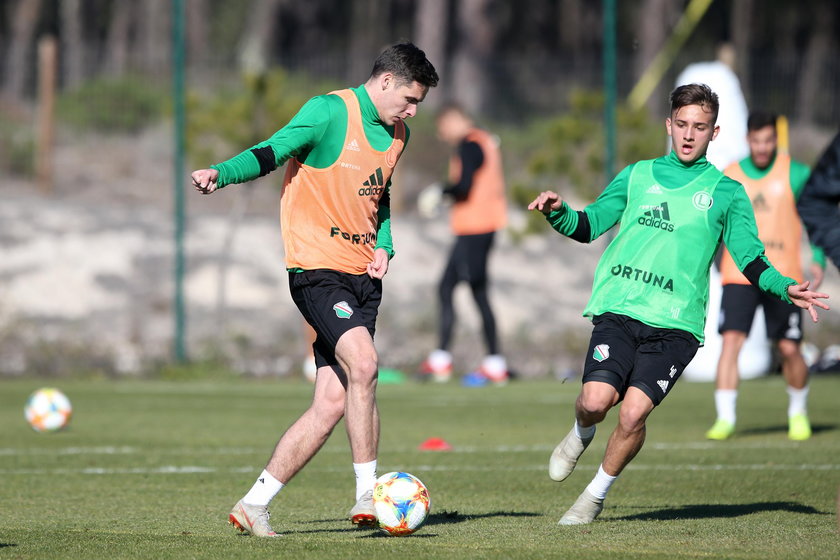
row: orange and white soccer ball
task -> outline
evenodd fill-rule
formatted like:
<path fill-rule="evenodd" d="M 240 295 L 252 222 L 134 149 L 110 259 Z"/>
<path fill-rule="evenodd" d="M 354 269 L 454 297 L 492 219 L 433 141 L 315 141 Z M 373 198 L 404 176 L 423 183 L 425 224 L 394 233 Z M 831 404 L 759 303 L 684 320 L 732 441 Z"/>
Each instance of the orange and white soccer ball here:
<path fill-rule="evenodd" d="M 374 488 L 373 499 L 378 522 L 381 530 L 390 535 L 397 536 L 404 536 L 413 533 L 423 524 L 430 510 L 431 502 L 427 488 L 419 479 L 409 473 L 401 472 L 390 472 L 379 477 Z"/>
<path fill-rule="evenodd" d="M 32 393 L 27 401 L 24 411 L 26 420 L 35 431 L 42 432 L 53 432 L 64 428 L 69 421 L 72 413 L 72 407 L 68 398 L 60 390 L 53 388 L 42 388 Z"/>

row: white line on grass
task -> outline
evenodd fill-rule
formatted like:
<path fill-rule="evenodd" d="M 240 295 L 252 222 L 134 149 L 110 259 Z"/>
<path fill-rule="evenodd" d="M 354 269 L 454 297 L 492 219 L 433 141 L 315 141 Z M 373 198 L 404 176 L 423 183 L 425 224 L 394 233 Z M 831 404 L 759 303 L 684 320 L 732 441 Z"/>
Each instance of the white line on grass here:
<path fill-rule="evenodd" d="M 240 467 L 222 468 L 190 465 L 182 466 L 166 465 L 157 467 L 113 468 L 92 467 L 75 469 L 66 468 L 44 469 L 0 469 L 0 475 L 140 475 L 161 474 L 165 475 L 182 474 L 248 473 L 259 472 L 258 467 Z M 630 464 L 627 468 L 631 470 L 706 471 L 840 471 L 840 464 L 718 464 L 700 465 L 694 464 L 660 465 Z M 414 472 L 507 472 L 540 471 L 547 469 L 545 465 L 495 466 L 442 465 L 411 465 L 410 470 Z M 338 473 L 349 472 L 347 467 L 308 467 L 307 472 Z M 383 466 L 382 471 L 405 469 L 407 467 Z"/>
<path fill-rule="evenodd" d="M 0 456 L 54 455 L 58 456 L 69 455 L 129 455 L 133 454 L 186 455 L 236 456 L 266 453 L 270 451 L 270 447 L 208 447 L 196 448 L 180 447 L 172 449 L 146 448 L 131 446 L 98 446 L 92 447 L 36 448 L 0 448 Z M 766 442 L 694 442 L 650 442 L 645 446 L 646 450 L 666 451 L 671 450 L 711 450 L 715 449 L 726 450 L 751 449 L 797 449 L 803 444 L 788 441 Z M 492 453 L 519 453 L 544 452 L 553 450 L 555 445 L 536 444 L 534 445 L 512 445 L 480 446 L 456 445 L 450 453 L 461 454 Z M 349 447 L 341 445 L 325 447 L 321 452 L 332 453 L 349 453 Z M 388 447 L 390 453 L 406 453 L 419 450 L 413 446 Z"/>

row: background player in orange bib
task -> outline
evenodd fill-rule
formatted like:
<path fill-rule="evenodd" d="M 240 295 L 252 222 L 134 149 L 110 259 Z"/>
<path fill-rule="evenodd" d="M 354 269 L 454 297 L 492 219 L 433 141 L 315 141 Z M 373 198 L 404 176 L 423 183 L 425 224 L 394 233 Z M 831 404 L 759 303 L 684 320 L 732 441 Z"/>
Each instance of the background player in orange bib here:
<path fill-rule="evenodd" d="M 493 135 L 476 126 L 464 110 L 453 103 L 440 109 L 437 119 L 437 127 L 439 138 L 457 150 L 450 159 L 448 184 L 443 192 L 454 199 L 450 214 L 450 224 L 456 239 L 439 284 L 439 347 L 431 353 L 421 367 L 421 373 L 431 375 L 435 381 L 448 381 L 452 370 L 452 357 L 449 350 L 456 318 L 452 293 L 459 282 L 468 282 L 481 316 L 487 354 L 477 371 L 464 381 L 503 383 L 509 378 L 506 361 L 500 352 L 495 319 L 489 300 L 487 263 L 496 232 L 505 227 L 507 218 L 504 177 L 498 141 Z"/>
<path fill-rule="evenodd" d="M 723 286 L 719 329 L 723 338 L 717 373 L 715 397 L 717 420 L 706 435 L 710 439 L 721 440 L 730 437 L 735 429 L 738 379 L 738 356 L 749 333 L 757 305 L 763 306 L 768 337 L 776 342 L 780 355 L 789 398 L 789 438 L 797 440 L 809 439 L 811 431 L 807 416 L 808 370 L 800 350 L 802 337 L 800 309 L 794 305 L 765 295 L 750 283 L 738 269 L 729 252 L 725 250 L 721 264 L 721 273 Z M 768 257 L 782 273 L 800 282 L 804 281 L 800 251 L 802 228 L 795 204 L 809 175 L 808 167 L 791 159 L 788 154 L 778 150 L 776 115 L 763 112 L 752 112 L 747 121 L 747 138 L 750 150 L 750 156 L 727 166 L 725 174 L 743 184 L 753 207 L 759 235 Z M 811 268 L 812 285 L 815 290 L 822 282 L 825 259 L 822 250 L 812 246 L 813 262 Z"/>
<path fill-rule="evenodd" d="M 269 523 L 268 503 L 320 449 L 343 416 L 345 422 L 356 475 L 356 503 L 348 514 L 355 525 L 368 525 L 377 522 L 371 496 L 376 478 L 379 420 L 375 397 L 378 357 L 373 341 L 384 276 L 394 252 L 391 240 L 389 198 L 391 176 L 409 137 L 404 121 L 416 114 L 418 105 L 439 78 L 422 51 L 409 42 L 389 47 L 378 57 L 368 80 L 360 86 L 316 97 L 307 102 L 288 124 L 267 140 L 222 163 L 192 173 L 196 190 L 207 195 L 228 184 L 244 182 L 271 172 L 288 160 L 281 198 L 281 226 L 291 294 L 302 315 L 318 334 L 313 347 L 317 369 L 312 405 L 282 435 L 268 463 L 248 493 L 233 507 L 228 520 L 239 529 L 261 537 L 277 537 Z M 249 429 L 247 417 L 243 419 L 243 429 Z"/>

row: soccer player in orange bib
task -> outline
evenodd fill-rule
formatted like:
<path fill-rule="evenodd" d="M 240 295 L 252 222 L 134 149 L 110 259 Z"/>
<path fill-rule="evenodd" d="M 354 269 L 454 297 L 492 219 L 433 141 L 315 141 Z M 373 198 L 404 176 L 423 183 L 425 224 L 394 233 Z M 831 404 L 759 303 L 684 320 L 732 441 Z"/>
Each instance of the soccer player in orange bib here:
<path fill-rule="evenodd" d="M 440 310 L 439 345 L 421 366 L 421 373 L 430 375 L 434 381 L 448 381 L 452 371 L 452 357 L 449 350 L 456 318 L 452 294 L 457 284 L 463 281 L 468 283 L 481 316 L 486 354 L 478 370 L 464 380 L 476 383 L 492 382 L 503 385 L 508 379 L 508 367 L 499 347 L 495 318 L 489 301 L 487 265 L 496 232 L 505 227 L 507 219 L 507 210 L 502 159 L 497 138 L 475 125 L 463 109 L 453 103 L 439 110 L 437 121 L 438 136 L 458 151 L 450 159 L 448 184 L 444 192 L 454 200 L 450 214 L 451 229 L 456 238 L 438 287 Z"/>
<path fill-rule="evenodd" d="M 717 370 L 715 398 L 717 420 L 705 435 L 710 439 L 723 440 L 731 436 L 735 431 L 737 390 L 739 378 L 738 357 L 750 330 L 757 305 L 763 306 L 768 337 L 776 342 L 781 358 L 782 372 L 787 383 L 789 439 L 804 440 L 810 438 L 811 430 L 807 414 L 808 368 L 799 349 L 802 337 L 800 308 L 762 293 L 741 273 L 729 252 L 725 251 L 721 262 L 722 292 L 719 330 L 722 335 L 722 348 Z M 776 115 L 764 112 L 752 112 L 747 123 L 750 156 L 725 168 L 725 174 L 743 185 L 752 204 L 759 235 L 767 256 L 783 274 L 800 282 L 804 280 L 800 252 L 802 226 L 795 204 L 809 176 L 808 167 L 778 150 Z M 825 259 L 822 249 L 812 246 L 813 262 L 810 270 L 813 289 L 817 289 L 822 281 Z"/>
<path fill-rule="evenodd" d="M 317 371 L 312 404 L 282 435 L 271 457 L 249 492 L 234 507 L 228 519 L 236 528 L 260 537 L 277 537 L 269 522 L 268 503 L 321 448 L 339 421 L 344 416 L 356 477 L 356 503 L 348 514 L 355 525 L 373 525 L 376 521 L 372 493 L 376 478 L 379 420 L 375 397 L 378 358 L 373 339 L 384 276 L 394 253 L 391 239 L 389 197 L 392 174 L 410 135 L 404 121 L 413 116 L 430 88 L 437 85 L 438 75 L 422 50 L 407 42 L 389 47 L 376 59 L 369 79 L 358 87 L 311 98 L 289 123 L 265 141 L 224 162 L 192 173 L 195 189 L 207 195 L 229 184 L 246 182 L 269 173 L 288 160 L 281 197 L 281 227 L 292 298 L 317 335 L 314 347 Z"/>

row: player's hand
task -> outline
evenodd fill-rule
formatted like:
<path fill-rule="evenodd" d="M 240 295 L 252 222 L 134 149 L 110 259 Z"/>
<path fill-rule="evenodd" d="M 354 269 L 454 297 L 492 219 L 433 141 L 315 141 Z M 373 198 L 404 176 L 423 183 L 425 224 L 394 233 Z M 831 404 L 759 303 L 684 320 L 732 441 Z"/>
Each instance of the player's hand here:
<path fill-rule="evenodd" d="M 200 169 L 192 172 L 191 177 L 192 177 L 193 185 L 197 191 L 203 194 L 211 194 L 217 189 L 219 172 L 215 169 Z"/>
<path fill-rule="evenodd" d="M 829 310 L 829 306 L 824 302 L 819 299 L 826 299 L 830 296 L 824 293 L 815 292 L 808 289 L 810 284 L 808 280 L 801 284 L 788 286 L 787 291 L 792 303 L 797 306 L 808 311 L 813 321 L 817 323 L 818 319 L 817 307 L 821 308 L 825 310 Z"/>
<path fill-rule="evenodd" d="M 421 216 L 428 219 L 432 219 L 438 216 L 441 209 L 443 198 L 443 189 L 440 183 L 432 183 L 423 189 L 419 194 L 417 200 L 417 209 Z"/>
<path fill-rule="evenodd" d="M 810 268 L 811 276 L 812 280 L 811 281 L 813 289 L 818 289 L 822 282 L 824 278 L 824 268 L 816 263 L 812 263 Z"/>
<path fill-rule="evenodd" d="M 559 210 L 562 206 L 563 200 L 556 192 L 550 191 L 544 191 L 528 205 L 528 210 L 537 210 L 547 215 L 554 211 Z"/>
<path fill-rule="evenodd" d="M 381 248 L 379 248 L 374 250 L 374 257 L 372 262 L 368 263 L 367 268 L 367 272 L 370 277 L 376 279 L 382 279 L 388 271 L 389 261 L 389 257 L 388 252 Z"/>

